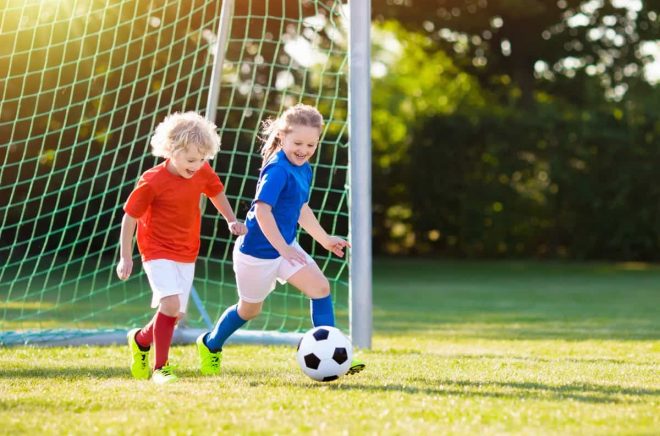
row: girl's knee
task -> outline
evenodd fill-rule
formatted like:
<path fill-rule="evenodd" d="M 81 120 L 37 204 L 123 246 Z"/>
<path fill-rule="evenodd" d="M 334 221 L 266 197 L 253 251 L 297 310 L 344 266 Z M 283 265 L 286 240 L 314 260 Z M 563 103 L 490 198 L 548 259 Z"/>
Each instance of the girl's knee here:
<path fill-rule="evenodd" d="M 262 307 L 262 303 L 250 303 L 240 302 L 237 309 L 238 315 L 244 320 L 248 321 L 258 316 L 261 312 Z"/>
<path fill-rule="evenodd" d="M 330 295 L 330 285 L 328 280 L 324 277 L 320 284 L 319 289 L 319 297 L 323 298 L 329 295 Z"/>

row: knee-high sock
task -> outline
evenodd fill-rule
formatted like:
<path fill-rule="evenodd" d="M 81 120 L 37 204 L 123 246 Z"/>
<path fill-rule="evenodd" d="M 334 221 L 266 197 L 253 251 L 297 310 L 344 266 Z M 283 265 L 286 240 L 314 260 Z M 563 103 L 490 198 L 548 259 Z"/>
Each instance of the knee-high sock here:
<path fill-rule="evenodd" d="M 145 351 L 150 348 L 150 347 L 153 342 L 153 329 L 155 321 L 158 315 L 158 312 L 156 312 L 152 319 L 136 334 L 135 339 L 139 347 L 140 347 Z"/>
<path fill-rule="evenodd" d="M 177 320 L 176 316 L 172 317 L 159 312 L 157 312 L 153 327 L 153 339 L 155 359 L 154 365 L 154 369 L 161 369 L 167 362 L 174 328 Z"/>
<path fill-rule="evenodd" d="M 222 347 L 227 339 L 237 330 L 244 325 L 247 321 L 241 318 L 239 314 L 238 315 L 237 305 L 233 305 L 225 310 L 225 311 L 216 324 L 214 328 L 205 338 L 205 343 L 211 352 L 217 352 L 222 350 Z"/>
<path fill-rule="evenodd" d="M 329 294 L 328 296 L 316 299 L 310 299 L 310 310 L 313 327 L 324 326 L 335 326 L 335 322 L 333 304 L 331 295 Z"/>

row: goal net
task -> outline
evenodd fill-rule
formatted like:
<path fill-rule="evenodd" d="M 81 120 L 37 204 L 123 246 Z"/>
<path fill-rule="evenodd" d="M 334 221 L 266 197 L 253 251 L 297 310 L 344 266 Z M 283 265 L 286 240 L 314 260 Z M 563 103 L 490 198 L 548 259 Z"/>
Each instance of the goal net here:
<path fill-rule="evenodd" d="M 154 312 L 149 307 L 151 293 L 136 250 L 134 272 L 129 281 L 120 281 L 115 274 L 123 204 L 141 173 L 160 162 L 150 154 L 149 139 L 156 125 L 170 112 L 194 110 L 214 118 L 223 142 L 220 153 L 211 163 L 225 184 L 226 193 L 239 219 L 244 219 L 253 196 L 261 160 L 257 135 L 260 123 L 299 101 L 317 106 L 326 119 L 321 144 L 313 161 L 314 179 L 310 205 L 329 234 L 348 235 L 347 175 L 348 167 L 347 99 L 348 47 L 346 7 L 341 1 L 242 0 L 226 10 L 226 40 L 220 40 L 221 2 L 196 0 L 28 0 L 4 3 L 0 13 L 0 163 L 0 345 L 35 343 L 87 343 L 100 336 L 118 337 L 129 328 L 145 324 Z M 217 210 L 203 202 L 201 245 L 192 300 L 181 329 L 206 329 L 237 298 L 231 259 L 234 240 Z M 279 286 L 266 301 L 262 315 L 245 327 L 258 336 L 297 333 L 311 327 L 307 298 L 287 286 Z M 299 239 L 331 280 L 339 328 L 348 328 L 348 269 L 346 261 L 331 256 L 302 231 Z M 208 102 L 212 76 L 218 79 L 218 100 Z M 224 56 L 221 68 L 212 73 L 217 55 Z"/>

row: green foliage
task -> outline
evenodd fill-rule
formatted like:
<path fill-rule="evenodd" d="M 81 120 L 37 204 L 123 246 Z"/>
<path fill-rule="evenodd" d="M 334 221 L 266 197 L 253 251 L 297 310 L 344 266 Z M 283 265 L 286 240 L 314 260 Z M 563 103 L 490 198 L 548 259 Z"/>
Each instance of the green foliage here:
<path fill-rule="evenodd" d="M 413 132 L 418 124 L 430 116 L 452 114 L 462 107 L 483 107 L 484 101 L 478 83 L 474 78 L 457 68 L 448 56 L 437 50 L 430 39 L 422 35 L 408 32 L 395 22 L 388 22 L 374 27 L 372 114 L 372 133 L 374 176 L 374 233 L 395 250 L 399 240 L 405 239 L 409 231 L 408 227 L 401 227 L 403 218 L 410 215 L 410 210 L 402 203 L 407 196 L 407 188 L 401 172 L 410 162 L 410 148 L 415 146 Z"/>
<path fill-rule="evenodd" d="M 374 64 L 387 64 L 387 75 L 374 77 L 373 114 L 375 247 L 378 252 L 452 256 L 505 257 L 518 256 L 660 260 L 660 194 L 653 168 L 660 160 L 659 89 L 642 81 L 633 83 L 621 101 L 607 100 L 597 78 L 579 72 L 570 82 L 558 82 L 534 94 L 534 107 L 523 111 L 516 103 L 521 93 L 508 74 L 491 76 L 487 87 L 457 66 L 428 37 L 403 30 L 398 24 L 386 23 L 376 26 L 379 44 L 374 50 Z M 397 38 L 392 42 L 378 33 Z"/>
<path fill-rule="evenodd" d="M 607 106 L 591 111 L 561 108 L 556 104 L 547 104 L 532 118 L 515 111 L 487 112 L 430 117 L 414 134 L 416 146 L 410 149 L 410 164 L 405 167 L 406 204 L 413 212 L 405 220 L 414 236 L 407 249 L 414 252 L 473 256 L 523 256 L 626 259 L 657 259 L 660 248 L 660 189 L 654 181 L 657 163 L 660 159 L 660 140 L 656 113 L 645 106 Z"/>
<path fill-rule="evenodd" d="M 574 91 L 579 90 L 579 84 L 569 81 L 581 70 L 599 78 L 604 89 L 611 90 L 618 86 L 626 88 L 642 78 L 644 65 L 649 61 L 641 55 L 640 47 L 647 41 L 657 41 L 660 36 L 660 22 L 657 15 L 659 0 L 647 0 L 638 2 L 567 0 L 558 1 L 526 0 L 466 0 L 458 2 L 449 2 L 445 0 L 408 0 L 404 1 L 374 0 L 373 5 L 374 14 L 379 20 L 396 18 L 409 29 L 422 32 L 434 40 L 438 47 L 450 54 L 457 65 L 486 82 L 495 76 L 508 75 L 521 93 L 520 103 L 528 107 L 532 105 L 534 91 L 555 86 L 557 80 Z"/>

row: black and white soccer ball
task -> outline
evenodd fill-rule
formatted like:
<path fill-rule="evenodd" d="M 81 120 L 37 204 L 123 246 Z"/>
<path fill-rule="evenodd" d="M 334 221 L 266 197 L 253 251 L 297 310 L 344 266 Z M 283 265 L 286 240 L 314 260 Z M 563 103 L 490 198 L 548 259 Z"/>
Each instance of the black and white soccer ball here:
<path fill-rule="evenodd" d="M 334 327 L 324 326 L 320 326 L 306 332 L 303 336 L 298 345 L 297 354 L 297 361 L 304 373 L 311 378 L 315 380 L 325 382 L 335 380 L 347 373 L 350 368 L 353 353 L 351 341 L 338 329 Z"/>

